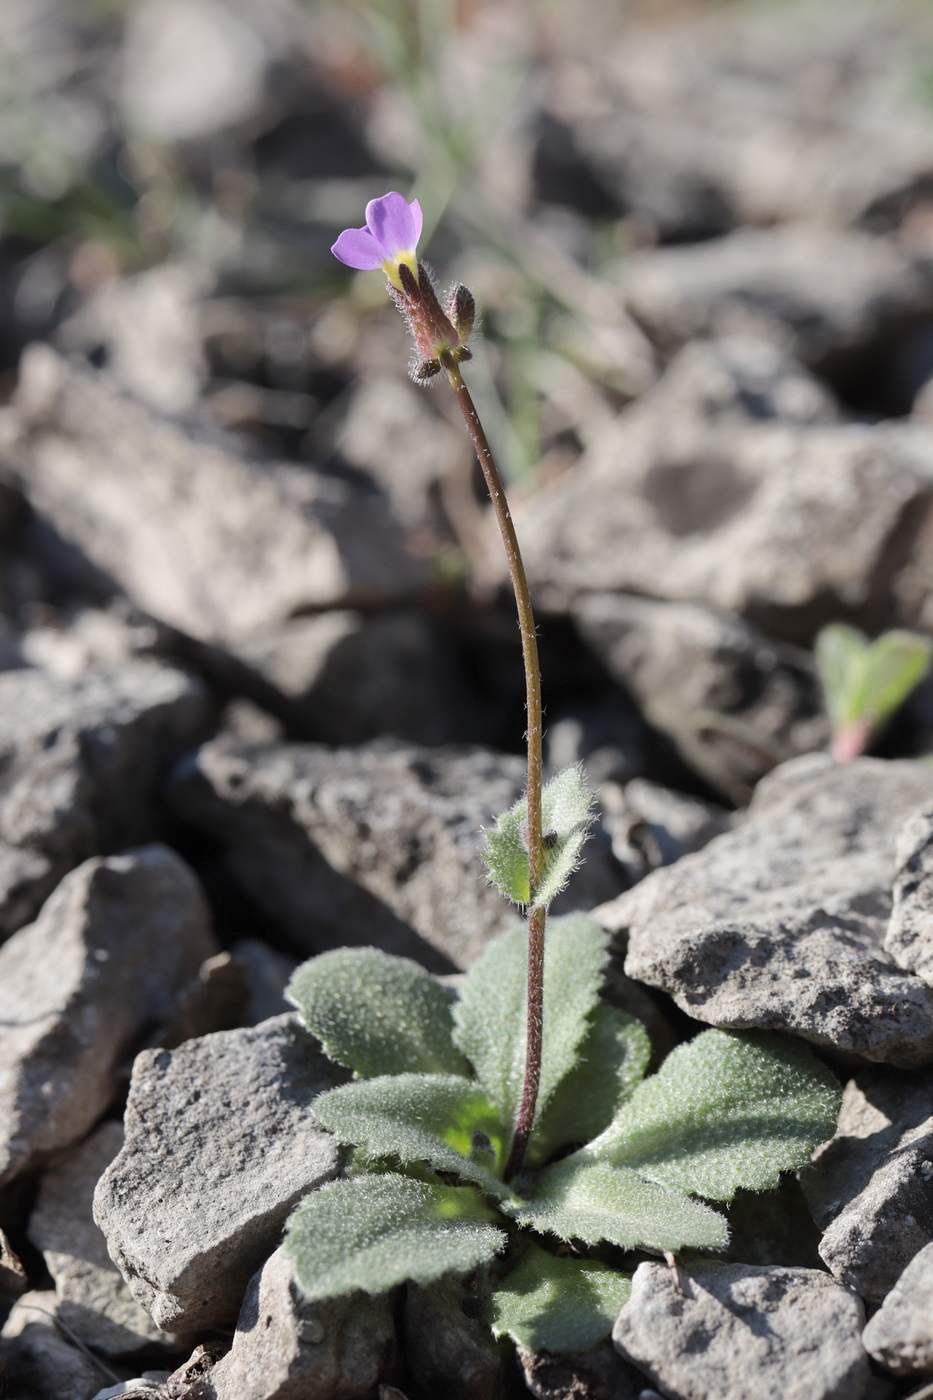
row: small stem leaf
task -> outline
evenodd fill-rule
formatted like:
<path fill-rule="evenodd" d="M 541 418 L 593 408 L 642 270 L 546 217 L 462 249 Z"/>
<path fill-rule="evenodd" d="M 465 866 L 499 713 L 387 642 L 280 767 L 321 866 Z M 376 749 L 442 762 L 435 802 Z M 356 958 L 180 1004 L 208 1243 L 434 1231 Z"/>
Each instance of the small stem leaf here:
<path fill-rule="evenodd" d="M 835 742 L 834 750 L 842 758 L 854 757 L 867 746 L 875 732 L 881 728 L 927 673 L 933 660 L 933 643 L 928 637 L 898 629 L 884 634 L 871 643 L 857 629 L 841 624 L 834 624 L 823 629 L 816 640 L 815 658 L 823 686 Z"/>
<path fill-rule="evenodd" d="M 542 791 L 542 826 L 547 836 L 543 875 L 533 896 L 529 882 L 529 862 L 526 842 L 527 806 L 524 798 L 498 818 L 495 828 L 485 833 L 486 845 L 485 859 L 491 880 L 509 898 L 519 905 L 545 909 L 566 885 L 577 865 L 592 817 L 593 795 L 587 787 L 581 767 L 576 765 L 563 770 L 548 782 Z"/>
<path fill-rule="evenodd" d="M 532 1244 L 490 1299 L 485 1313 L 496 1338 L 508 1336 L 521 1345 L 532 1350 L 583 1350 L 593 1346 L 610 1333 L 616 1317 L 631 1294 L 631 1277 L 599 1263 L 554 1256 Z"/>
<path fill-rule="evenodd" d="M 395 1172 L 332 1182 L 307 1196 L 290 1219 L 285 1244 L 300 1290 L 310 1302 L 335 1297 L 357 1290 L 379 1294 L 408 1279 L 425 1285 L 452 1270 L 466 1272 L 500 1252 L 507 1238 L 492 1222 L 495 1218 L 475 1189 L 420 1182 Z"/>
<path fill-rule="evenodd" d="M 833 1135 L 841 1097 L 835 1077 L 803 1045 L 780 1035 L 758 1032 L 741 1033 L 709 1030 L 671 1052 L 657 1074 L 639 1084 L 605 1132 L 574 1157 L 626 1165 L 650 1180 L 715 1200 L 730 1200 L 739 1187 L 761 1190 L 777 1187 L 781 1173 L 804 1166 L 815 1147 Z"/>
<path fill-rule="evenodd" d="M 504 1202 L 503 1209 L 517 1221 L 540 1232 L 550 1232 L 567 1241 L 578 1240 L 591 1245 L 606 1241 L 627 1249 L 636 1247 L 675 1251 L 685 1247 L 720 1250 L 728 1243 L 728 1226 L 721 1214 L 678 1191 L 648 1180 L 627 1167 L 616 1166 L 605 1160 L 585 1160 L 578 1153 L 546 1169 L 539 1177 L 529 1199 Z"/>
<path fill-rule="evenodd" d="M 490 879 L 503 895 L 518 905 L 525 906 L 530 900 L 529 857 L 525 842 L 526 804 L 523 799 L 497 818 L 495 827 L 484 832 L 485 844 L 484 859 Z"/>
<path fill-rule="evenodd" d="M 526 1162 L 529 1167 L 542 1166 L 561 1148 L 571 1144 L 585 1144 L 607 1127 L 620 1106 L 643 1078 L 651 1055 L 651 1043 L 643 1023 L 606 1003 L 597 1006 L 577 1064 L 559 1083 L 537 1127 Z"/>
<path fill-rule="evenodd" d="M 514 1128 L 523 1085 L 525 1060 L 526 930 L 519 925 L 491 943 L 467 974 L 454 1010 L 456 1046 L 472 1061 L 485 1092 L 511 1132 Z M 542 1115 L 561 1080 L 573 1069 L 597 1004 L 606 960 L 606 935 L 594 921 L 582 915 L 568 915 L 549 922 L 545 948 L 544 998 L 544 1034 L 537 1114 Z"/>
<path fill-rule="evenodd" d="M 508 1146 L 504 1126 L 478 1086 L 458 1076 L 404 1074 L 351 1083 L 321 1095 L 314 1103 L 315 1117 L 343 1143 L 357 1146 L 373 1157 L 396 1156 L 402 1163 L 427 1162 L 436 1170 L 453 1173 L 499 1195 L 506 1193 L 500 1175 Z"/>
<path fill-rule="evenodd" d="M 455 1048 L 452 1039 L 453 1023 L 449 998 L 444 988 L 426 971 L 408 959 L 391 956 L 375 948 L 344 948 L 327 952 L 302 964 L 295 972 L 285 993 L 308 1028 L 321 1042 L 331 1059 L 354 1070 L 362 1078 L 409 1072 L 469 1074 L 469 1066 Z"/>

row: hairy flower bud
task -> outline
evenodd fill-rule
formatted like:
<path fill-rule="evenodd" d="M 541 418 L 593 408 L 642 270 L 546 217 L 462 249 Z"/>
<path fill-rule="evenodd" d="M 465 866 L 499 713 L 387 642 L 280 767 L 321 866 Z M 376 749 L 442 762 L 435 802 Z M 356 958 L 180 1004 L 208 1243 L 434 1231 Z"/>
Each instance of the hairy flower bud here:
<path fill-rule="evenodd" d="M 448 318 L 455 328 L 462 342 L 468 340 L 473 328 L 476 312 L 475 300 L 470 290 L 465 285 L 457 283 L 451 288 L 448 294 L 445 310 Z"/>

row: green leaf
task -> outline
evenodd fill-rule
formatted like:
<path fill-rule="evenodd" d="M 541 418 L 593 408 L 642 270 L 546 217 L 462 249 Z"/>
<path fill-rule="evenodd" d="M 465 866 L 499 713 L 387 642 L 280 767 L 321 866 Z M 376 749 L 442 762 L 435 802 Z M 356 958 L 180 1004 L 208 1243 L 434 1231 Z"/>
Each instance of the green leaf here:
<path fill-rule="evenodd" d="M 305 1198 L 289 1221 L 285 1245 L 301 1291 L 310 1302 L 339 1296 L 358 1289 L 374 1294 L 384 1292 L 407 1279 L 426 1284 L 453 1270 L 465 1272 L 499 1253 L 507 1237 L 490 1222 L 496 1218 L 473 1188 L 427 1184 L 393 1172 L 328 1183 Z"/>
<path fill-rule="evenodd" d="M 841 1096 L 835 1077 L 802 1044 L 776 1034 L 709 1030 L 671 1052 L 658 1073 L 638 1086 L 605 1132 L 574 1157 L 605 1160 L 631 1168 L 653 1181 L 715 1200 L 730 1200 L 739 1187 L 762 1190 L 777 1186 L 782 1172 L 797 1169 L 808 1161 L 814 1147 L 833 1135 Z"/>
<path fill-rule="evenodd" d="M 630 1277 L 603 1264 L 553 1256 L 533 1244 L 489 1300 L 485 1314 L 496 1337 L 508 1336 L 521 1345 L 532 1350 L 582 1350 L 593 1346 L 610 1333 L 616 1317 L 632 1293 Z"/>
<path fill-rule="evenodd" d="M 285 991 L 288 998 L 298 1010 L 306 1026 L 320 1040 L 331 1059 L 354 1070 L 362 1078 L 416 1071 L 468 1075 L 469 1067 L 453 1045 L 450 1001 L 445 990 L 430 974 L 410 960 L 392 956 L 377 949 L 346 947 L 327 952 L 299 966 Z"/>
<path fill-rule="evenodd" d="M 728 1224 L 718 1212 L 672 1188 L 652 1182 L 627 1167 L 617 1166 L 606 1160 L 588 1160 L 576 1153 L 542 1172 L 528 1200 L 503 1202 L 503 1209 L 522 1224 L 543 1232 L 550 1232 L 565 1240 L 580 1240 L 589 1245 L 607 1241 L 627 1249 L 636 1247 L 673 1251 L 686 1247 L 720 1250 L 728 1241 Z"/>
<path fill-rule="evenodd" d="M 486 1094 L 510 1130 L 514 1127 L 524 1077 L 526 1020 L 527 934 L 524 926 L 516 926 L 491 943 L 466 975 L 454 1012 L 456 1044 L 472 1062 Z M 606 935 L 594 921 L 582 915 L 569 915 L 549 921 L 545 938 L 543 1042 L 538 1104 L 540 1118 L 561 1080 L 575 1066 L 580 1048 L 589 1031 L 589 1020 L 597 1004 L 606 960 Z"/>
<path fill-rule="evenodd" d="M 535 908 L 547 907 L 566 885 L 577 865 L 592 817 L 593 796 L 585 783 L 582 767 L 575 765 L 561 771 L 545 785 L 542 794 L 542 827 L 547 839 L 543 876 L 533 897 L 530 889 L 528 854 L 526 845 L 527 801 L 523 798 L 498 818 L 495 827 L 485 833 L 486 845 L 485 859 L 491 879 L 504 894 L 518 904 Z"/>
<path fill-rule="evenodd" d="M 314 1101 L 314 1116 L 343 1143 L 355 1145 L 374 1157 L 395 1156 L 404 1163 L 426 1161 L 436 1170 L 453 1173 L 500 1195 L 507 1191 L 499 1176 L 509 1144 L 502 1122 L 477 1085 L 458 1076 L 405 1074 L 355 1082 L 325 1093 Z"/>
<path fill-rule="evenodd" d="M 602 1003 L 596 1007 L 588 1033 L 580 1051 L 577 1063 L 559 1083 L 535 1130 L 526 1159 L 529 1168 L 544 1164 L 561 1148 L 571 1144 L 587 1143 L 606 1128 L 619 1108 L 644 1076 L 651 1054 L 651 1044 L 646 1029 L 640 1021 L 608 1004 Z"/>
<path fill-rule="evenodd" d="M 842 624 L 832 624 L 820 632 L 815 645 L 815 659 L 823 685 L 833 733 L 837 737 L 848 730 L 863 728 L 866 738 L 885 723 L 927 673 L 933 659 L 933 642 L 924 636 L 899 629 L 886 633 L 870 643 L 860 631 Z"/>

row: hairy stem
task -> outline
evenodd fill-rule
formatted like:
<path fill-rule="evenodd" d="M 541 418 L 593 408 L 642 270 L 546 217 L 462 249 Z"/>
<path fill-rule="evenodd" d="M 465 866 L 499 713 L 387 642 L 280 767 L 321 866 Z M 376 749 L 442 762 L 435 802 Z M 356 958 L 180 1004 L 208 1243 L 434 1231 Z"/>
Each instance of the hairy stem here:
<path fill-rule="evenodd" d="M 540 674 L 535 624 L 526 574 L 505 491 L 475 406 L 453 355 L 448 352 L 440 357 L 460 406 L 485 479 L 505 550 L 518 613 L 526 684 L 527 740 L 527 842 L 530 890 L 534 895 L 544 871 L 544 850 L 541 806 L 543 725 Z M 505 1172 L 506 1181 L 520 1171 L 533 1127 L 541 1068 L 545 908 L 531 910 L 528 926 L 528 979 L 525 1077 L 514 1138 Z"/>

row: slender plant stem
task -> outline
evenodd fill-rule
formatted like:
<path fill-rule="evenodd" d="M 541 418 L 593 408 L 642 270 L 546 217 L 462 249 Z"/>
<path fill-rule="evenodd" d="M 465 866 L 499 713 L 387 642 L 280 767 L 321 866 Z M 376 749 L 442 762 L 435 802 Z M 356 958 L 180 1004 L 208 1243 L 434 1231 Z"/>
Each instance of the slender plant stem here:
<path fill-rule="evenodd" d="M 524 565 L 502 482 L 477 411 L 456 361 L 449 352 L 440 357 L 458 401 L 483 472 L 504 546 L 517 608 L 522 645 L 526 685 L 527 739 L 527 841 L 530 892 L 534 895 L 544 870 L 544 850 L 541 806 L 543 725 L 540 674 L 535 624 Z M 532 1131 L 540 1079 L 542 1032 L 545 908 L 532 909 L 528 923 L 528 969 L 526 1059 L 523 1089 L 511 1150 L 505 1172 L 506 1181 L 520 1170 Z"/>

